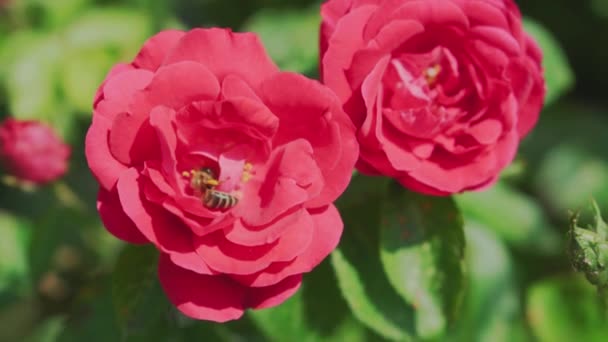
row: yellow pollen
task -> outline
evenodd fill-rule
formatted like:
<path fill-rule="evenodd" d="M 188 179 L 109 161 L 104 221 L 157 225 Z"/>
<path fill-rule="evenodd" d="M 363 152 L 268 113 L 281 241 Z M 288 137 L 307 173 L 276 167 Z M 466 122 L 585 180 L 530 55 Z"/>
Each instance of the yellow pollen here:
<path fill-rule="evenodd" d="M 243 172 L 241 178 L 241 182 L 245 183 L 249 181 L 251 178 L 252 177 L 251 172 L 253 168 L 253 166 L 251 163 L 247 162 L 246 162 L 243 167 Z"/>
<path fill-rule="evenodd" d="M 219 181 L 215 179 L 208 179 L 210 180 L 206 180 L 205 183 L 206 185 L 217 186 L 219 185 Z"/>
<path fill-rule="evenodd" d="M 428 84 L 431 85 L 435 82 L 438 76 L 441 71 L 441 67 L 439 64 L 435 64 L 435 65 L 426 69 L 425 73 L 425 77 Z"/>
<path fill-rule="evenodd" d="M 185 178 L 190 178 L 191 176 L 191 172 L 189 171 L 184 171 L 183 173 L 182 171 L 182 176 Z"/>
<path fill-rule="evenodd" d="M 245 172 L 242 174 L 241 181 L 244 183 L 248 182 L 251 178 L 251 174 L 247 172 Z"/>

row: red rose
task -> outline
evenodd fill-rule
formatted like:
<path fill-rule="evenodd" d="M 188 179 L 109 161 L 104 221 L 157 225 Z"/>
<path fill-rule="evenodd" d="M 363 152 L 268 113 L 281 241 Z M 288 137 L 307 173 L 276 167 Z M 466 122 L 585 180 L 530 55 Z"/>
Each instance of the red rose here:
<path fill-rule="evenodd" d="M 514 2 L 510 0 L 330 0 L 322 6 L 321 50 L 323 82 L 336 92 L 357 127 L 361 153 L 357 166 L 363 173 L 388 175 L 397 179 L 405 186 L 415 191 L 436 195 L 442 195 L 487 187 L 495 182 L 500 171 L 512 161 L 521 138 L 529 132 L 536 122 L 543 103 L 545 89 L 541 67 L 541 51 L 534 41 L 522 29 L 521 16 Z"/>
<path fill-rule="evenodd" d="M 70 147 L 64 143 L 53 131 L 49 126 L 37 121 L 21 121 L 10 118 L 0 124 L 0 163 L 4 169 L 18 179 L 38 184 L 48 183 L 59 178 L 64 175 L 68 167 L 68 159 L 70 155 Z"/>
<path fill-rule="evenodd" d="M 161 252 L 159 275 L 161 283 L 170 300 L 189 317 L 222 322 L 240 317 L 246 308 L 263 308 L 278 305 L 298 289 L 303 273 L 310 271 L 335 248 L 342 231 L 342 221 L 332 202 L 345 190 L 358 155 L 355 129 L 334 94 L 320 83 L 292 73 L 280 72 L 269 58 L 255 35 L 219 29 L 198 29 L 187 32 L 165 31 L 150 39 L 132 63 L 114 67 L 95 98 L 93 122 L 86 139 L 86 155 L 91 169 L 101 185 L 98 201 L 98 210 L 107 229 L 117 237 L 132 243 L 154 243 Z"/>

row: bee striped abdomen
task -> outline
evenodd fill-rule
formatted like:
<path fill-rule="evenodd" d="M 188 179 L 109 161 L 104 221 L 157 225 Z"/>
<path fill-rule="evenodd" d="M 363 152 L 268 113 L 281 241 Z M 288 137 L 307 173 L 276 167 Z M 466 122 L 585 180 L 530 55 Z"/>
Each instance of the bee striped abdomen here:
<path fill-rule="evenodd" d="M 203 204 L 207 207 L 211 209 L 225 209 L 233 207 L 238 203 L 238 200 L 235 196 L 225 192 L 213 190 L 214 189 L 209 189 L 205 191 L 203 199 Z"/>

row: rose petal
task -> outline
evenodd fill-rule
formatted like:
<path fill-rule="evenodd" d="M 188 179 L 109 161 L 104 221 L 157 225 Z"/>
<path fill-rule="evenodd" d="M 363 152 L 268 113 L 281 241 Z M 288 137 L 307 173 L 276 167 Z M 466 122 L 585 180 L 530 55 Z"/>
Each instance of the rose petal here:
<path fill-rule="evenodd" d="M 221 80 L 231 74 L 239 75 L 250 85 L 254 87 L 267 77 L 278 71 L 278 69 L 266 53 L 257 35 L 250 33 L 234 33 L 227 29 L 194 29 L 186 33 L 169 54 L 162 64 L 167 65 L 182 61 L 195 61 L 204 65 Z"/>
<path fill-rule="evenodd" d="M 243 303 L 245 302 L 246 294 L 246 289 L 223 274 L 214 276 L 197 274 L 183 269 L 174 264 L 167 255 L 162 254 L 159 261 L 158 271 L 161 284 L 170 301 L 183 313 L 188 316 L 197 319 L 224 322 L 240 318 L 244 311 Z"/>
<path fill-rule="evenodd" d="M 254 274 L 241 276 L 232 276 L 239 281 L 247 286 L 258 287 L 263 287 L 275 284 L 292 275 L 309 272 L 330 254 L 337 247 L 343 228 L 343 223 L 339 213 L 333 205 L 323 208 L 318 208 L 309 212 L 314 222 L 314 231 L 311 242 L 308 248 L 293 261 L 280 263 L 274 263 L 262 271 Z"/>
<path fill-rule="evenodd" d="M 345 189 L 350 180 L 351 171 L 358 155 L 358 145 L 355 137 L 352 123 L 340 107 L 339 103 L 329 89 L 315 82 L 298 75 L 289 73 L 280 73 L 261 85 L 261 95 L 267 105 L 280 120 L 281 124 L 273 142 L 275 146 L 300 138 L 306 139 L 311 145 L 314 151 L 314 159 L 322 172 L 325 183 L 322 193 L 308 205 L 313 206 L 322 206 L 334 201 Z M 298 111 L 298 115 L 293 115 L 293 111 Z"/>
<path fill-rule="evenodd" d="M 247 301 L 247 307 L 258 309 L 268 308 L 276 306 L 280 304 L 293 295 L 299 289 L 302 282 L 302 275 L 295 275 L 285 279 L 279 283 L 271 286 L 258 288 L 252 288 L 248 290 Z"/>
<path fill-rule="evenodd" d="M 172 64 L 163 66 L 158 69 L 148 87 L 143 91 L 141 95 L 132 106 L 134 115 L 147 115 L 152 108 L 156 106 L 161 105 L 178 110 L 192 102 L 216 99 L 220 92 L 220 85 L 215 75 L 205 66 L 199 63 L 191 61 L 183 61 Z"/>
<path fill-rule="evenodd" d="M 157 135 L 161 157 L 161 169 L 165 179 L 173 189 L 179 189 L 178 174 L 176 167 L 176 163 L 177 159 L 176 155 L 177 143 L 177 138 L 175 129 L 172 123 L 175 116 L 175 111 L 169 108 L 160 106 L 154 108 L 150 114 L 150 124 L 155 130 Z"/>
<path fill-rule="evenodd" d="M 491 45 L 496 47 L 502 51 L 508 54 L 515 55 L 519 55 L 521 52 L 521 48 L 518 42 L 509 32 L 497 27 L 489 26 L 479 26 L 470 29 L 471 36 L 481 40 Z"/>
<path fill-rule="evenodd" d="M 131 103 L 130 112 L 120 114 L 116 117 L 110 136 L 110 145 L 112 153 L 119 161 L 129 165 L 136 164 L 149 158 L 153 154 L 155 141 L 153 131 L 147 123 L 147 119 L 151 110 L 158 105 L 178 109 L 194 101 L 216 98 L 219 93 L 219 85 L 216 78 L 202 65 L 192 62 L 182 62 L 160 68 L 146 89 L 137 94 Z"/>
<path fill-rule="evenodd" d="M 488 119 L 481 122 L 469 128 L 468 133 L 477 140 L 480 144 L 489 145 L 493 144 L 497 141 L 501 134 L 503 127 L 499 120 L 493 119 Z"/>
<path fill-rule="evenodd" d="M 267 168 L 263 174 L 243 185 L 242 199 L 234 209 L 234 214 L 239 217 L 248 225 L 257 226 L 268 224 L 280 215 L 291 209 L 303 204 L 319 195 L 324 183 L 319 169 L 312 155 L 312 150 L 308 142 L 301 139 L 282 146 L 274 151 L 270 159 L 267 163 Z"/>
<path fill-rule="evenodd" d="M 97 209 L 104 225 L 110 233 L 120 239 L 130 243 L 139 244 L 149 243 L 150 242 L 135 226 L 128 216 L 124 212 L 121 207 L 117 191 L 116 190 L 110 191 L 100 188 L 97 199 Z"/>
<path fill-rule="evenodd" d="M 192 239 L 192 235 L 179 219 L 162 208 L 157 205 L 147 202 L 142 196 L 142 190 L 145 184 L 143 178 L 136 169 L 132 168 L 122 174 L 117 184 L 118 193 L 123 210 L 133 222 L 137 228 L 146 238 L 157 246 L 161 251 L 175 256 L 174 262 L 185 261 L 180 266 L 189 269 L 194 269 L 202 273 L 212 273 L 202 262 L 192 256 L 195 251 Z"/>
<path fill-rule="evenodd" d="M 248 137 L 253 139 L 266 140 L 272 137 L 278 129 L 279 121 L 277 117 L 259 100 L 243 97 L 231 97 L 222 102 L 221 107 L 221 117 L 219 118 L 222 122 L 218 126 L 226 128 L 230 128 L 240 131 Z"/>
<path fill-rule="evenodd" d="M 383 58 L 391 55 L 393 49 L 397 48 L 398 46 L 412 37 L 424 31 L 424 27 L 418 22 L 411 20 L 399 20 L 390 23 L 383 27 L 378 36 L 373 39 L 369 44 L 368 48 L 357 51 L 353 56 L 351 65 L 345 73 L 351 88 L 356 89 L 360 87 L 363 82 L 378 63 L 382 62 Z"/>
<path fill-rule="evenodd" d="M 235 75 L 227 75 L 222 82 L 222 94 L 226 99 L 235 98 L 245 98 L 259 102 L 261 102 L 261 100 L 255 92 L 250 85 L 241 78 Z"/>
<path fill-rule="evenodd" d="M 331 88 L 339 98 L 342 103 L 346 102 L 352 94 L 352 89 L 348 83 L 344 71 L 348 69 L 351 63 L 355 51 L 365 45 L 365 41 L 363 38 L 363 31 L 367 20 L 374 12 L 377 6 L 362 6 L 350 12 L 339 20 L 331 37 L 329 43 L 327 50 L 322 56 L 321 67 L 322 82 Z"/>
<path fill-rule="evenodd" d="M 511 29 L 505 15 L 505 9 L 502 1 L 495 2 L 477 1 L 464 1 L 460 4 L 463 8 L 463 11 L 467 14 L 472 25 L 487 25 L 496 26 L 506 30 Z"/>
<path fill-rule="evenodd" d="M 132 63 L 135 67 L 155 71 L 159 68 L 166 55 L 175 44 L 184 36 L 185 32 L 178 30 L 167 30 L 159 33 L 147 40 L 138 54 Z"/>
<path fill-rule="evenodd" d="M 134 69 L 132 65 L 123 63 L 119 63 L 114 65 L 110 71 L 109 71 L 104 80 L 100 86 L 97 90 L 93 102 L 93 106 L 96 107 L 99 101 L 103 100 L 103 89 L 108 80 L 114 76 L 125 71 Z"/>
<path fill-rule="evenodd" d="M 88 165 L 97 180 L 103 189 L 108 190 L 112 189 L 120 176 L 128 168 L 115 159 L 111 154 L 108 143 L 109 137 L 109 133 L 112 123 L 106 117 L 93 115 L 92 123 L 87 133 L 85 140 L 85 153 Z"/>
<path fill-rule="evenodd" d="M 213 269 L 223 273 L 234 274 L 251 274 L 259 271 L 267 267 L 274 262 L 279 262 L 291 260 L 300 254 L 310 245 L 313 233 L 313 223 L 309 216 L 307 221 L 305 218 L 300 224 L 291 226 L 285 229 L 281 237 L 272 243 L 258 246 L 243 246 L 232 243 L 226 239 L 223 233 L 219 232 L 196 239 L 197 246 L 197 252 L 206 262 Z"/>
<path fill-rule="evenodd" d="M 225 233 L 228 240 L 236 244 L 244 246 L 254 246 L 272 243 L 282 235 L 286 229 L 290 227 L 308 223 L 306 216 L 309 216 L 307 211 L 304 209 L 297 209 L 293 212 L 290 212 L 278 218 L 271 223 L 261 226 L 251 226 L 247 225 L 240 220 L 237 220 L 233 226 Z"/>
<path fill-rule="evenodd" d="M 475 188 L 481 184 L 486 184 L 490 179 L 494 179 L 496 174 L 514 159 L 518 144 L 517 132 L 510 132 L 495 144 L 493 148 L 474 160 L 474 162 L 463 162 L 462 166 L 456 167 L 449 165 L 447 170 L 441 163 L 435 161 L 425 161 L 421 162 L 420 167 L 408 174 L 418 182 L 435 189 L 445 194 L 461 192 L 467 189 Z M 449 174 L 449 178 L 444 175 Z"/>
<path fill-rule="evenodd" d="M 106 81 L 103 87 L 104 100 L 111 100 L 118 108 L 113 112 L 118 113 L 126 111 L 130 101 L 136 92 L 143 89 L 150 84 L 155 74 L 147 70 L 139 70 L 135 69 L 125 71 L 111 77 Z"/>
<path fill-rule="evenodd" d="M 135 116 L 125 112 L 116 115 L 109 133 L 109 148 L 112 154 L 117 160 L 126 165 L 138 165 L 158 154 L 158 142 L 155 132 L 150 125 L 147 116 Z"/>

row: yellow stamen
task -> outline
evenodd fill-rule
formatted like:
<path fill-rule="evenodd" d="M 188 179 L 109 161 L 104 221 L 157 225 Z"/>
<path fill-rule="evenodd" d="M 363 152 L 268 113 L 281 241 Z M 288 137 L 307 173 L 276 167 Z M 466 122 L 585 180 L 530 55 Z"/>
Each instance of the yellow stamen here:
<path fill-rule="evenodd" d="M 441 65 L 437 64 L 433 66 L 426 69 L 425 74 L 425 78 L 427 82 L 428 85 L 431 85 L 435 83 L 438 76 L 441 71 Z"/>
<path fill-rule="evenodd" d="M 251 178 L 252 176 L 251 172 L 253 168 L 253 166 L 251 163 L 247 162 L 246 162 L 243 167 L 243 171 L 241 179 L 242 182 L 244 183 L 248 182 Z"/>
<path fill-rule="evenodd" d="M 242 174 L 241 181 L 244 183 L 248 182 L 251 178 L 251 174 L 247 172 L 245 172 Z"/>
<path fill-rule="evenodd" d="M 208 185 L 216 186 L 219 185 L 219 181 L 215 179 L 207 179 L 209 180 L 205 180 L 205 184 Z"/>

